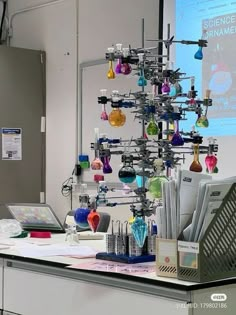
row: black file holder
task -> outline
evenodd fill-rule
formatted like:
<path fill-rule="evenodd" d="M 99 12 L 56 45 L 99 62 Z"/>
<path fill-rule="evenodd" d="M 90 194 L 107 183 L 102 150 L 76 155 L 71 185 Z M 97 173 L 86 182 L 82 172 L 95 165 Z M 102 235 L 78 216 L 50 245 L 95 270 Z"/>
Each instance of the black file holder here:
<path fill-rule="evenodd" d="M 197 243 L 182 241 L 181 236 L 178 241 L 177 262 L 177 279 L 198 282 L 207 282 L 236 276 L 236 183 L 234 183 L 222 203 L 208 227 L 201 241 Z M 193 248 L 192 252 L 187 249 Z"/>

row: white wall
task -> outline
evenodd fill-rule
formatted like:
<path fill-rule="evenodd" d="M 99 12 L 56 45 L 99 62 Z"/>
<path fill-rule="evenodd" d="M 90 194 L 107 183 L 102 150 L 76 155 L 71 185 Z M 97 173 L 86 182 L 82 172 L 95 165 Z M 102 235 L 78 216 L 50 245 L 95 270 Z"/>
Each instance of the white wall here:
<path fill-rule="evenodd" d="M 121 42 L 126 45 L 141 46 L 141 19 L 145 18 L 145 38 L 156 38 L 158 31 L 158 0 L 122 0 L 118 2 L 114 0 L 102 0 L 98 1 L 90 0 L 61 0 L 56 4 L 17 15 L 13 18 L 13 35 L 11 39 L 11 45 L 17 47 L 45 50 L 47 55 L 46 73 L 47 77 L 47 112 L 47 130 L 46 161 L 47 165 L 46 178 L 46 198 L 62 221 L 70 206 L 70 201 L 61 196 L 61 183 L 70 176 L 73 169 L 77 152 L 77 136 L 76 132 L 77 110 L 77 62 L 83 62 L 103 58 L 107 47 L 114 43 Z M 8 0 L 9 4 L 8 9 L 10 15 L 18 10 L 50 2 L 45 0 Z M 128 206 L 126 211 L 121 213 L 118 208 L 110 210 L 115 219 L 126 219 L 129 214 Z M 76 30 L 77 22 L 79 22 L 78 47 L 79 53 L 77 57 L 77 37 Z M 76 19 L 78 5 L 79 20 Z M 101 88 L 98 81 L 97 89 Z M 94 102 L 96 107 L 96 98 Z"/>
<path fill-rule="evenodd" d="M 124 47 L 128 47 L 129 43 L 134 48 L 142 46 L 142 18 L 144 18 L 144 39 L 153 39 L 158 38 L 158 24 L 159 4 L 159 0 L 118 0 L 120 1 L 108 0 L 97 1 L 91 0 L 79 0 L 79 58 L 81 63 L 104 58 L 107 48 L 116 43 L 122 43 Z M 137 77 L 130 78 L 121 75 L 114 80 L 108 80 L 106 76 L 108 68 L 108 62 L 106 66 L 95 67 L 84 69 L 83 74 L 83 121 L 85 122 L 82 127 L 83 139 L 83 153 L 90 153 L 91 161 L 93 158 L 93 153 L 90 149 L 90 144 L 94 138 L 94 127 L 99 127 L 100 133 L 105 133 L 112 138 L 130 138 L 130 133 L 141 136 L 141 129 L 138 121 L 133 122 L 134 114 L 128 115 L 129 110 L 125 110 L 127 117 L 127 121 L 124 127 L 120 128 L 112 128 L 108 123 L 100 120 L 101 106 L 97 104 L 97 97 L 101 88 L 105 88 L 110 92 L 115 89 L 127 93 L 131 88 L 133 92 L 140 89 L 137 85 Z M 129 205 L 110 208 L 99 208 L 100 211 L 105 211 L 111 214 L 114 221 L 119 220 L 123 221 L 132 216 Z M 121 161 L 120 156 L 112 156 L 111 163 L 113 170 L 113 174 L 104 176 L 107 181 L 119 182 L 117 173 L 120 167 Z M 84 173 L 84 178 L 90 182 L 93 178 L 94 171 Z M 145 47 L 153 46 L 153 43 L 145 42 Z M 108 104 L 107 111 L 111 111 Z M 121 193 L 116 194 L 121 196 Z"/>
<path fill-rule="evenodd" d="M 62 182 L 70 176 L 74 167 L 76 152 L 76 108 L 77 104 L 76 95 L 76 64 L 77 60 L 76 49 L 76 0 L 66 0 L 53 5 L 23 13 L 16 15 L 12 21 L 13 31 L 13 35 L 11 41 L 11 46 L 42 50 L 46 51 L 46 114 L 47 118 L 46 123 L 46 200 L 58 214 L 61 220 L 63 219 L 70 206 L 69 201 L 60 194 Z M 18 10 L 38 5 L 47 2 L 40 0 L 10 0 L 8 8 L 9 16 Z"/>

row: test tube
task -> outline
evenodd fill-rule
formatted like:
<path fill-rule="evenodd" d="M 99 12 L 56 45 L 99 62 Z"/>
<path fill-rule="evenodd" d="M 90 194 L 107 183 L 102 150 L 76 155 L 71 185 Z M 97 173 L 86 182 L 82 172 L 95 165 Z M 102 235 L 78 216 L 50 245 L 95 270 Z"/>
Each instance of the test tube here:
<path fill-rule="evenodd" d="M 147 245 L 147 254 L 150 255 L 155 255 L 156 251 L 156 235 L 157 237 L 155 230 L 153 226 L 155 222 L 155 221 L 152 220 L 151 223 L 149 219 L 148 224 L 148 228 Z"/>
<path fill-rule="evenodd" d="M 124 255 L 126 252 L 126 248 L 124 240 L 123 229 L 123 224 L 120 223 L 120 220 L 116 221 L 118 222 L 118 233 L 116 234 L 115 241 L 115 254 L 118 255 Z"/>
<path fill-rule="evenodd" d="M 141 256 L 142 254 L 142 248 L 140 248 L 137 244 L 133 235 L 134 234 L 130 234 L 128 235 L 129 243 L 128 241 L 129 254 L 130 258 L 132 256 Z"/>
<path fill-rule="evenodd" d="M 114 222 L 112 219 L 112 227 L 111 234 L 106 234 L 106 253 L 109 254 L 114 254 L 115 252 L 115 241 L 114 228 L 113 224 Z"/>

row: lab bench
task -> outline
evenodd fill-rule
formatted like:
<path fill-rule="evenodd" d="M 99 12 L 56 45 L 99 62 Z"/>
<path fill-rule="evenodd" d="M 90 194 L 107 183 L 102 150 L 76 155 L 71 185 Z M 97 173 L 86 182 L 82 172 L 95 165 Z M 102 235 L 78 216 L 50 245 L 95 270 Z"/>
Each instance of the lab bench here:
<path fill-rule="evenodd" d="M 75 269 L 67 268 L 68 265 L 94 261 L 91 259 L 78 259 L 60 256 L 54 257 L 37 258 L 23 257 L 10 249 L 0 250 L 0 307 L 3 315 L 19 314 L 24 315 L 68 315 L 89 314 L 108 315 L 133 314 L 138 315 L 150 313 L 174 315 L 200 315 L 204 314 L 213 315 L 221 314 L 228 315 L 235 315 L 236 309 L 236 278 L 227 279 L 204 283 L 196 283 L 183 281 L 175 279 L 157 277 L 155 272 L 142 275 L 130 275 L 113 272 Z M 212 294 L 225 294 L 227 298 L 225 301 L 211 301 Z M 102 247 L 102 241 L 92 241 L 94 246 Z M 88 245 L 90 241 L 81 241 L 81 243 Z"/>

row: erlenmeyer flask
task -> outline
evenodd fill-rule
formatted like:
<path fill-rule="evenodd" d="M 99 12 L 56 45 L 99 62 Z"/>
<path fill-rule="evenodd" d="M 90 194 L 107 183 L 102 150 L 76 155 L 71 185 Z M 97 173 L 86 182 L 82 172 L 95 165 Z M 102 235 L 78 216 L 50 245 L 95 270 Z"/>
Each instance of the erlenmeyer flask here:
<path fill-rule="evenodd" d="M 115 73 L 118 74 L 122 73 L 121 72 L 122 63 L 121 65 L 121 59 L 118 59 L 117 62 L 115 69 Z"/>
<path fill-rule="evenodd" d="M 199 116 L 196 122 L 196 126 L 206 128 L 209 126 L 209 122 L 207 117 L 208 107 L 208 101 L 210 97 L 210 94 L 211 90 L 207 89 L 205 94 L 204 103 L 205 105 L 206 103 L 206 107 L 205 114 L 200 116 L 200 118 Z"/>
<path fill-rule="evenodd" d="M 175 131 L 174 130 L 175 126 L 174 125 L 174 120 L 173 122 L 172 120 L 168 122 L 167 127 L 167 138 L 170 142 L 172 139 Z"/>
<path fill-rule="evenodd" d="M 178 94 L 182 94 L 182 86 L 178 83 L 180 82 L 177 82 L 174 84 L 176 91 L 177 96 Z"/>
<path fill-rule="evenodd" d="M 174 97 L 178 94 L 177 93 L 176 87 L 173 83 L 172 85 L 171 83 L 170 88 L 169 96 Z"/>
<path fill-rule="evenodd" d="M 114 107 L 111 113 L 109 114 L 108 119 L 111 126 L 115 127 L 119 127 L 124 125 L 126 120 L 126 116 L 125 115 L 120 108 Z"/>
<path fill-rule="evenodd" d="M 121 73 L 125 75 L 129 75 L 132 71 L 132 68 L 130 64 L 125 62 L 122 64 L 121 65 Z"/>
<path fill-rule="evenodd" d="M 147 85 L 147 80 L 145 79 L 144 72 L 144 53 L 138 53 L 139 62 L 140 72 L 140 76 L 138 82 L 137 81 L 138 86 L 143 87 Z"/>
<path fill-rule="evenodd" d="M 194 56 L 195 59 L 202 60 L 203 58 L 203 48 L 202 46 L 198 46 L 198 49 Z M 203 39 L 207 37 L 205 36 L 207 31 L 206 29 L 205 29 L 204 28 L 202 34 L 201 39 Z"/>
<path fill-rule="evenodd" d="M 98 226 L 100 222 L 100 216 L 98 212 L 97 213 L 96 209 L 92 209 L 88 215 L 87 220 L 89 225 L 91 229 L 94 233 L 97 231 Z"/>
<path fill-rule="evenodd" d="M 168 178 L 162 174 L 163 167 L 163 163 L 162 159 L 158 159 L 153 162 L 154 167 L 154 175 L 148 181 L 147 187 L 150 193 L 153 198 L 162 198 L 162 183 L 168 181 Z"/>
<path fill-rule="evenodd" d="M 146 222 L 140 217 L 136 217 L 131 226 L 132 233 L 138 246 L 141 248 L 143 247 L 145 240 L 147 235 L 148 229 Z"/>
<path fill-rule="evenodd" d="M 108 115 L 106 111 L 105 104 L 102 104 L 103 108 L 102 107 L 101 117 L 100 115 L 101 120 L 107 121 L 108 119 Z"/>
<path fill-rule="evenodd" d="M 99 157 L 97 156 L 95 156 L 95 157 L 91 164 L 91 169 L 94 170 L 101 170 L 103 168 L 103 164 Z"/>
<path fill-rule="evenodd" d="M 163 94 L 166 94 L 170 92 L 170 86 L 169 82 L 167 78 L 165 78 L 164 83 L 163 82 L 161 90 Z"/>
<path fill-rule="evenodd" d="M 199 144 L 195 144 L 193 145 L 194 157 L 193 161 L 190 166 L 190 171 L 197 172 L 202 172 L 202 167 L 200 162 L 199 161 Z"/>
<path fill-rule="evenodd" d="M 217 162 L 217 158 L 214 153 L 214 148 L 216 139 L 215 139 L 212 137 L 208 138 L 209 143 L 208 152 L 208 153 L 205 159 L 205 163 L 208 171 L 208 173 L 214 173 L 216 166 Z M 216 170 L 217 172 L 217 169 Z"/>
<path fill-rule="evenodd" d="M 104 156 L 103 158 L 102 156 L 103 168 L 103 173 L 105 174 L 109 174 L 113 172 L 111 171 L 113 171 L 111 166 L 110 165 L 110 157 L 108 156 Z"/>
<path fill-rule="evenodd" d="M 202 60 L 203 58 L 203 50 L 202 52 L 203 48 L 204 47 L 199 46 L 198 50 L 197 51 L 194 55 L 194 58 L 198 60 Z"/>
<path fill-rule="evenodd" d="M 210 154 L 206 156 L 205 161 L 205 162 L 207 169 L 210 174 L 213 173 L 217 163 L 217 159 L 215 155 L 211 154 Z"/>
<path fill-rule="evenodd" d="M 198 118 L 195 124 L 196 127 L 205 128 L 207 128 L 209 126 L 209 122 L 207 116 L 203 115 L 202 115 L 199 117 Z"/>
<path fill-rule="evenodd" d="M 142 69 L 141 71 L 141 74 L 138 80 L 138 86 L 143 87 L 147 85 L 147 81 L 144 76 L 143 73 Z"/>
<path fill-rule="evenodd" d="M 180 121 L 176 120 L 174 122 L 175 127 L 175 131 L 172 137 L 171 142 L 172 146 L 182 146 L 184 143 L 184 141 L 181 135 L 180 136 L 179 127 L 179 122 Z"/>
<path fill-rule="evenodd" d="M 159 129 L 157 124 L 156 123 L 154 118 L 154 114 L 151 114 L 151 119 L 146 129 L 147 134 L 150 135 L 157 135 L 159 133 Z"/>
<path fill-rule="evenodd" d="M 142 170 L 140 168 L 138 171 L 137 169 L 136 176 L 136 184 L 138 188 L 141 188 L 145 187 L 148 177 L 146 176 L 145 175 Z"/>
<path fill-rule="evenodd" d="M 127 59 L 129 54 L 129 48 L 123 48 L 123 61 L 121 65 L 121 73 L 125 75 L 129 75 L 132 71 L 132 68 L 130 64 L 129 64 Z"/>
<path fill-rule="evenodd" d="M 87 193 L 87 184 L 81 184 L 81 189 L 80 187 L 81 192 L 80 197 L 80 203 L 79 207 L 75 210 L 74 217 L 74 219 L 77 225 L 81 228 L 88 228 L 89 226 L 87 219 L 88 215 L 89 215 L 90 211 L 88 207 L 88 203 L 89 197 Z"/>

